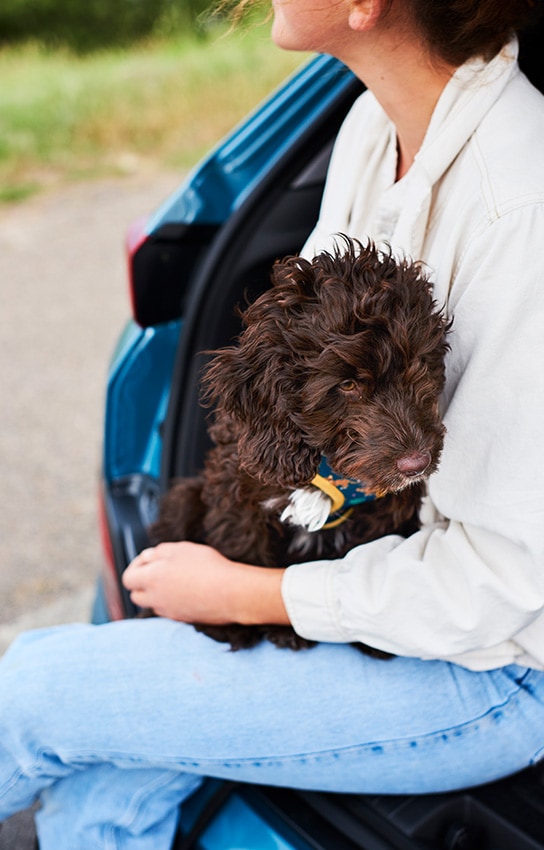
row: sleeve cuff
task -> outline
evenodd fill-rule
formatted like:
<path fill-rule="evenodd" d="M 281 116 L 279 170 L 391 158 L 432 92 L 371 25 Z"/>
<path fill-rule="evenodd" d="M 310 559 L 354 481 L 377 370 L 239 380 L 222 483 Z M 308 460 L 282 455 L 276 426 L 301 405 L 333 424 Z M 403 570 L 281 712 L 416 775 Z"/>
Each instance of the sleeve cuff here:
<path fill-rule="evenodd" d="M 310 640 L 339 643 L 349 642 L 352 638 L 338 625 L 332 583 L 333 563 L 326 561 L 319 561 L 308 563 L 297 564 L 287 568 L 284 573 L 281 587 L 283 600 L 293 628 L 300 636 Z"/>

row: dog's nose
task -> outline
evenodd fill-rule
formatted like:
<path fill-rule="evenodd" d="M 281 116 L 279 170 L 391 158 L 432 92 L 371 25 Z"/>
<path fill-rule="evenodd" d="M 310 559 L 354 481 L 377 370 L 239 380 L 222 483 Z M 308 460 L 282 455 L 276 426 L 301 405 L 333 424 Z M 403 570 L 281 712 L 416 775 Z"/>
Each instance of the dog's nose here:
<path fill-rule="evenodd" d="M 397 467 L 401 473 L 407 476 L 416 476 L 422 474 L 429 466 L 432 459 L 430 451 L 424 451 L 422 452 L 416 452 L 409 454 L 403 456 L 397 460 Z"/>

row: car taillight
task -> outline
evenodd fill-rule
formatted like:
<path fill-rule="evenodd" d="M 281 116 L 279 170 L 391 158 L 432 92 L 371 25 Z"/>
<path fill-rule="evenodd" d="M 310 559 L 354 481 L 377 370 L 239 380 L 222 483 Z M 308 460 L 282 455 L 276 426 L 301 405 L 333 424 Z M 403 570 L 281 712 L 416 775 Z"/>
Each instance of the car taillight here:
<path fill-rule="evenodd" d="M 100 492 L 98 510 L 98 514 L 99 530 L 104 558 L 102 572 L 102 579 L 105 601 L 109 616 L 111 620 L 119 620 L 124 619 L 124 613 L 117 573 L 115 566 L 115 560 L 110 535 L 109 528 L 103 494 Z"/>
<path fill-rule="evenodd" d="M 128 270 L 129 292 L 131 305 L 132 315 L 136 322 L 140 324 L 138 320 L 138 308 L 136 294 L 134 275 L 134 256 L 146 240 L 148 235 L 146 229 L 148 219 L 145 215 L 135 220 L 128 228 L 125 239 L 125 246 Z"/>

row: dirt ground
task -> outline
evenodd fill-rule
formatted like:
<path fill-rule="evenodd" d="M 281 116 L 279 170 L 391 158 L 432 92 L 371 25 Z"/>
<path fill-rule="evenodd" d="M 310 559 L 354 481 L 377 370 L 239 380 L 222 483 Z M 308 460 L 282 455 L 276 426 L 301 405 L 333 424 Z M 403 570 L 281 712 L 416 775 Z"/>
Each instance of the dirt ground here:
<path fill-rule="evenodd" d="M 127 226 L 136 218 L 151 211 L 179 184 L 180 175 L 155 173 L 64 187 L 14 206 L 0 207 L 0 459 L 0 655 L 17 632 L 31 626 L 88 618 L 101 556 L 96 522 L 97 486 L 100 464 L 104 394 L 109 359 L 118 336 L 129 314 L 123 243 Z"/>

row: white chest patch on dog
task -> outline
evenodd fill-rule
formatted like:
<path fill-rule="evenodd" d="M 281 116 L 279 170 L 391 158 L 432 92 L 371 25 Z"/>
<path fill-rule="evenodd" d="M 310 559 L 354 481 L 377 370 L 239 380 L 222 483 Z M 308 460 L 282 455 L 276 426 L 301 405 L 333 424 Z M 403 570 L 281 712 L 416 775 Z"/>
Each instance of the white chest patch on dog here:
<path fill-rule="evenodd" d="M 353 479 L 338 476 L 331 470 L 325 457 L 322 458 L 318 472 L 311 481 L 311 487 L 299 488 L 291 492 L 288 504 L 280 517 L 281 521 L 301 528 L 309 532 L 315 532 L 324 529 L 336 528 L 349 518 L 355 505 L 374 500 L 377 494 L 366 491 L 362 483 Z"/>
<path fill-rule="evenodd" d="M 319 489 L 312 487 L 311 489 L 307 488 L 294 490 L 290 496 L 288 505 L 282 513 L 280 518 L 282 522 L 301 527 L 310 532 L 318 531 L 326 524 L 331 512 L 332 500 Z"/>

